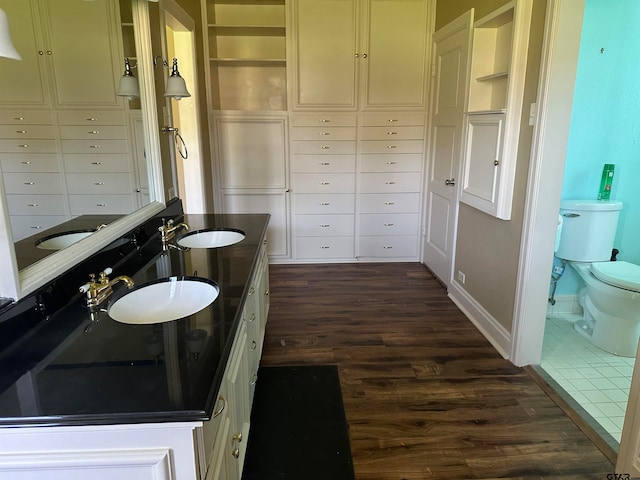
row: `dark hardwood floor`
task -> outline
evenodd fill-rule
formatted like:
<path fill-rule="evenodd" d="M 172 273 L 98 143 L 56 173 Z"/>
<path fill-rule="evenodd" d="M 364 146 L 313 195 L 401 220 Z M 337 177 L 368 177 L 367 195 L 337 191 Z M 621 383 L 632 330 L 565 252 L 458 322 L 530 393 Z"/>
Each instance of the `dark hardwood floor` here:
<path fill-rule="evenodd" d="M 525 370 L 514 366 L 500 355 L 448 298 L 444 289 L 423 265 L 416 263 L 379 263 L 370 264 L 270 265 L 271 304 L 261 365 L 337 364 L 339 370 L 357 480 L 486 479 L 505 478 L 509 479 L 602 480 L 613 471 L 613 465 L 542 390 Z"/>

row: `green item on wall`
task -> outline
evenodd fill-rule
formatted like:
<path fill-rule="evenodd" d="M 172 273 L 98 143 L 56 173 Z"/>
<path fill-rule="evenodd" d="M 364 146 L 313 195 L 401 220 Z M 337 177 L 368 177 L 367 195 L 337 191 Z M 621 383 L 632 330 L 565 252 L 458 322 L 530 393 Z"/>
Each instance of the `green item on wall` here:
<path fill-rule="evenodd" d="M 609 200 L 610 198 L 611 191 L 615 165 L 613 164 L 604 164 L 600 187 L 598 196 L 598 200 Z"/>

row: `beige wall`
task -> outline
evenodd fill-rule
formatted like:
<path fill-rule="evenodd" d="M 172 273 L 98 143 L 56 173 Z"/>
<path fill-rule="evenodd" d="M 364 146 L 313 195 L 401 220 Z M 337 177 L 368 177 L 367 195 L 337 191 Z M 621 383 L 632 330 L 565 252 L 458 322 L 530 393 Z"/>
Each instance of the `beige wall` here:
<path fill-rule="evenodd" d="M 528 125 L 529 106 L 536 98 L 545 15 L 546 1 L 538 0 L 533 2 L 532 26 L 530 36 L 522 120 L 521 124 L 511 220 L 507 221 L 497 219 L 464 204 L 460 205 L 454 276 L 460 271 L 464 272 L 466 279 L 464 287 L 471 296 L 494 318 L 507 330 L 511 331 L 515 298 L 515 292 L 529 161 L 533 128 Z M 497 0 L 466 0 L 462 1 L 438 0 L 436 25 L 440 26 L 463 13 L 465 9 L 475 7 L 476 18 L 484 16 L 496 7 L 508 2 Z"/>

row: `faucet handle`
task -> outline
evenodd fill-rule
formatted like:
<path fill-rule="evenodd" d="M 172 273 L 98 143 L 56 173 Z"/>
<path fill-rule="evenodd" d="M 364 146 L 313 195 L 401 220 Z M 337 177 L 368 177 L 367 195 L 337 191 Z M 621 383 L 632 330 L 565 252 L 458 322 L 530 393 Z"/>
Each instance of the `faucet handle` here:
<path fill-rule="evenodd" d="M 113 271 L 114 270 L 110 267 L 106 267 L 101 273 L 101 277 L 103 275 L 107 276 L 111 274 Z"/>
<path fill-rule="evenodd" d="M 79 288 L 79 292 L 82 293 L 86 293 L 90 290 L 91 286 L 88 282 L 80 287 Z"/>

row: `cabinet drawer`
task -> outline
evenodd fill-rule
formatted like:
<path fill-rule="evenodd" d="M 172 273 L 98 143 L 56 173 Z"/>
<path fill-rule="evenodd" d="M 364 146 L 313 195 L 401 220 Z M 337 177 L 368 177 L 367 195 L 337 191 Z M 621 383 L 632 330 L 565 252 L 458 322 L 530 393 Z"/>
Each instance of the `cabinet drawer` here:
<path fill-rule="evenodd" d="M 57 113 L 58 121 L 61 125 L 126 125 L 123 111 L 99 111 L 81 110 L 79 111 L 60 111 Z"/>
<path fill-rule="evenodd" d="M 52 139 L 2 139 L 0 142 L 0 151 L 7 153 L 57 153 L 57 148 L 56 141 Z"/>
<path fill-rule="evenodd" d="M 301 259 L 346 259 L 354 257 L 354 241 L 353 237 L 300 237 L 296 239 L 296 258 Z"/>
<path fill-rule="evenodd" d="M 415 154 L 369 154 L 361 156 L 360 172 L 420 172 L 422 169 L 422 154 L 417 153 Z"/>
<path fill-rule="evenodd" d="M 292 154 L 356 154 L 356 141 L 304 141 L 298 140 L 296 141 L 292 141 Z"/>
<path fill-rule="evenodd" d="M 395 140 L 391 139 L 387 141 L 379 140 L 365 140 L 361 142 L 361 153 L 365 154 L 370 153 L 392 153 L 396 154 L 411 153 L 422 153 L 423 151 L 424 144 L 423 140 Z"/>
<path fill-rule="evenodd" d="M 390 213 L 386 214 L 364 214 L 359 216 L 359 235 L 417 235 L 418 231 L 419 217 L 417 213 L 412 213 L 396 214 Z"/>
<path fill-rule="evenodd" d="M 62 178 L 62 174 L 58 173 L 3 173 L 6 194 L 64 194 Z"/>
<path fill-rule="evenodd" d="M 67 185 L 68 194 L 131 194 L 133 190 L 131 175 L 126 173 L 69 173 L 66 175 Z"/>
<path fill-rule="evenodd" d="M 29 215 L 22 216 L 20 215 L 12 215 L 10 218 L 13 240 L 17 241 L 42 232 L 47 229 L 55 226 L 68 220 L 69 216 L 51 216 Z"/>
<path fill-rule="evenodd" d="M 355 114 L 321 113 L 297 114 L 292 115 L 291 120 L 292 126 L 316 126 L 320 125 L 325 126 L 356 126 L 357 118 Z"/>
<path fill-rule="evenodd" d="M 355 140 L 356 136 L 356 127 L 333 127 L 315 126 L 313 127 L 293 127 L 291 130 L 291 136 L 292 140 L 319 140 L 323 141 L 330 140 Z"/>
<path fill-rule="evenodd" d="M 417 257 L 418 245 L 418 235 L 409 235 L 403 236 L 399 235 L 397 236 L 363 236 L 359 238 L 357 257 L 388 258 L 413 258 Z"/>
<path fill-rule="evenodd" d="M 102 195 L 69 195 L 69 199 L 71 215 L 96 214 L 127 214 L 133 211 L 135 207 L 135 195 L 112 195 L 104 194 Z"/>
<path fill-rule="evenodd" d="M 361 118 L 361 126 L 384 126 L 389 125 L 406 126 L 404 125 L 413 126 L 424 126 L 426 121 L 425 114 L 421 112 L 414 113 L 386 113 L 364 114 Z"/>
<path fill-rule="evenodd" d="M 302 155 L 298 154 L 292 156 L 293 171 L 299 173 L 349 173 L 355 171 L 355 155 Z"/>
<path fill-rule="evenodd" d="M 391 141 L 407 139 L 424 139 L 424 127 L 420 126 L 385 126 L 381 127 L 373 126 L 368 127 L 363 127 L 360 132 L 360 140 L 376 140 Z"/>
<path fill-rule="evenodd" d="M 62 140 L 62 149 L 63 153 L 101 154 L 102 153 L 128 153 L 128 145 L 126 141 L 122 140 L 115 140 L 95 139 L 93 140 Z"/>
<path fill-rule="evenodd" d="M 51 125 L 0 125 L 0 138 L 10 139 L 8 138 L 19 139 L 55 139 L 54 127 Z"/>
<path fill-rule="evenodd" d="M 296 194 L 294 197 L 294 212 L 297 214 L 353 214 L 355 211 L 355 196 L 352 194 Z"/>
<path fill-rule="evenodd" d="M 125 154 L 111 154 L 91 155 L 89 156 L 81 154 L 66 154 L 64 157 L 64 164 L 66 172 L 75 173 L 113 172 L 130 172 L 130 163 L 129 156 Z"/>
<path fill-rule="evenodd" d="M 355 193 L 355 174 L 350 173 L 320 174 L 311 173 L 307 174 L 295 174 L 293 178 L 293 191 L 297 193 Z"/>
<path fill-rule="evenodd" d="M 0 110 L 0 124 L 29 125 L 39 124 L 46 125 L 53 124 L 53 112 L 48 110 Z"/>
<path fill-rule="evenodd" d="M 59 172 L 60 168 L 57 154 L 8 154 L 0 153 L 0 164 L 4 173 L 15 172 Z"/>
<path fill-rule="evenodd" d="M 64 195 L 58 194 L 46 195 L 48 194 L 29 194 L 19 195 L 13 194 L 7 196 L 7 204 L 10 215 L 66 215 L 66 200 Z"/>
<path fill-rule="evenodd" d="M 62 139 L 85 139 L 89 140 L 96 139 L 119 139 L 126 140 L 127 136 L 125 126 L 103 125 L 80 126 L 74 125 L 72 126 L 60 126 L 60 135 Z"/>
<path fill-rule="evenodd" d="M 295 235 L 298 236 L 354 236 L 354 215 L 295 215 Z"/>
<path fill-rule="evenodd" d="M 367 214 L 370 213 L 418 213 L 420 208 L 420 193 L 391 193 L 389 194 L 360 194 L 359 199 L 360 204 L 359 212 Z"/>
<path fill-rule="evenodd" d="M 382 193 L 413 192 L 420 192 L 421 176 L 414 173 L 397 172 L 391 172 L 387 173 L 364 173 L 360 175 L 360 193 Z"/>

